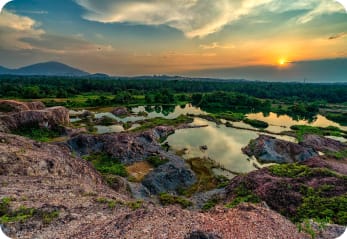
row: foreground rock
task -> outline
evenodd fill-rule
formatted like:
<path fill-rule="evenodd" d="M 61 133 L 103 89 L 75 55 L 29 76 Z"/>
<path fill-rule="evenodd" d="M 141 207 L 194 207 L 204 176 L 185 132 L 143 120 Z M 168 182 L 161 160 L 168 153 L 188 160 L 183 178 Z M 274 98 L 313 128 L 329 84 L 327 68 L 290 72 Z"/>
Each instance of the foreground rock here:
<path fill-rule="evenodd" d="M 44 211 L 49 211 L 56 210 L 60 214 L 49 223 L 40 220 L 35 216 L 29 220 L 21 222 L 16 221 L 5 224 L 6 233 L 13 238 L 69 238 L 69 235 L 76 233 L 82 225 L 92 223 L 103 217 L 107 217 L 112 218 L 112 212 L 103 209 L 100 204 L 96 203 L 98 198 L 112 198 L 115 200 L 125 201 L 130 200 L 126 195 L 120 194 L 104 185 L 101 177 L 86 161 L 72 156 L 69 149 L 55 145 L 40 143 L 18 136 L 0 133 L 0 180 L 1 184 L 0 191 L 1 199 L 5 198 L 11 198 L 11 209 L 15 210 L 23 206 L 37 210 Z M 119 213 L 125 212 L 130 210 L 126 208 L 119 208 Z"/>
<path fill-rule="evenodd" d="M 121 215 L 114 221 L 107 224 L 99 224 L 96 228 L 86 227 L 82 229 L 80 234 L 76 234 L 74 238 L 78 239 L 87 238 L 96 238 L 100 239 L 113 238 L 154 238 L 161 239 L 168 238 L 173 239 L 194 238 L 198 238 L 193 235 L 209 236 L 200 238 L 228 238 L 251 239 L 285 238 L 298 239 L 309 238 L 308 236 L 297 231 L 296 226 L 280 215 L 266 208 L 249 204 L 243 204 L 236 208 L 232 209 L 226 209 L 220 208 L 208 213 L 202 213 L 195 211 L 189 211 L 173 206 L 165 208 L 152 206 L 126 215 Z"/>
<path fill-rule="evenodd" d="M 256 139 L 251 141 L 248 146 L 247 146 L 241 150 L 249 156 L 255 156 L 260 162 L 267 163 L 286 163 L 301 162 L 318 155 L 316 151 L 309 147 L 302 146 L 302 145 L 278 139 L 274 137 L 269 136 L 265 135 L 261 135 Z"/>
<path fill-rule="evenodd" d="M 68 141 L 68 145 L 76 152 L 81 155 L 104 152 L 120 160 L 121 163 L 127 165 L 146 160 L 149 156 L 156 156 L 167 160 L 168 162 L 160 166 L 146 175 L 142 183 L 152 194 L 157 194 L 161 192 L 175 192 L 180 189 L 193 185 L 196 180 L 195 174 L 183 160 L 177 156 L 164 150 L 158 142 L 161 138 L 165 138 L 170 134 L 174 132 L 174 127 L 169 127 L 159 126 L 154 129 L 138 133 L 126 133 L 128 132 L 97 135 L 82 134 L 72 138 Z"/>
<path fill-rule="evenodd" d="M 24 207 L 47 212 L 59 212 L 54 217 L 47 220 L 42 220 L 37 213 L 27 220 L 8 222 L 4 225 L 5 231 L 11 238 L 48 238 L 69 238 L 73 239 L 86 238 L 92 239 L 113 238 L 193 238 L 197 235 L 207 235 L 211 238 L 260 238 L 306 238 L 306 235 L 299 233 L 294 225 L 282 216 L 266 208 L 245 204 L 233 209 L 218 209 L 214 211 L 205 213 L 185 210 L 175 206 L 170 206 L 166 208 L 150 203 L 134 204 L 122 190 L 123 186 L 113 187 L 118 191 L 112 190 L 104 184 L 100 175 L 85 161 L 71 155 L 69 150 L 62 146 L 36 142 L 19 136 L 0 133 L 0 178 L 1 186 L 0 191 L 1 199 L 10 198 L 12 211 Z"/>
<path fill-rule="evenodd" d="M 0 101 L 0 127 L 2 132 L 8 132 L 16 130 L 22 127 L 36 127 L 57 128 L 58 126 L 65 125 L 69 124 L 69 114 L 68 110 L 64 107 L 55 107 L 47 108 L 40 102 L 36 102 L 26 103 L 14 101 Z"/>

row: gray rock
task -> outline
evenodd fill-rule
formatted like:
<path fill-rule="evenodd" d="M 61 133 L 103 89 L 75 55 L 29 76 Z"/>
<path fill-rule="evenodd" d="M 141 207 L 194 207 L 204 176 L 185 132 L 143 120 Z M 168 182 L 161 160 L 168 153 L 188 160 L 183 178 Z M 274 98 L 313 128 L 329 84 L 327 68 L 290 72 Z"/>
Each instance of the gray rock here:
<path fill-rule="evenodd" d="M 301 162 L 313 157 L 318 156 L 318 154 L 315 150 L 310 147 L 306 147 L 299 144 L 277 139 L 273 137 L 265 135 L 260 135 L 257 139 L 250 142 L 249 145 L 242 149 L 243 152 L 249 156 L 255 156 L 260 162 L 267 163 L 286 163 Z"/>

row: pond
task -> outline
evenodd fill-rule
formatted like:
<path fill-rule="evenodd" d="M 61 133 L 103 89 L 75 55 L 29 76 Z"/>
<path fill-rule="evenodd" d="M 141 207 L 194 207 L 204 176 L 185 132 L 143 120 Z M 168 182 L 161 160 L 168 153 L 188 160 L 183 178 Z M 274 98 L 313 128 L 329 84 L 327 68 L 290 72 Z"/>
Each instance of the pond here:
<path fill-rule="evenodd" d="M 236 173 L 245 173 L 256 169 L 255 164 L 260 165 L 253 159 L 248 159 L 247 155 L 243 154 L 241 149 L 247 145 L 251 139 L 256 139 L 259 135 L 259 133 L 254 131 L 231 128 L 229 128 L 223 125 L 216 125 L 215 123 L 199 118 L 195 118 L 192 124 L 195 125 L 208 125 L 207 127 L 197 128 L 192 128 L 177 130 L 174 134 L 169 136 L 166 141 L 170 146 L 173 151 L 180 151 L 184 150 L 183 158 L 210 158 L 224 168 Z M 294 141 L 294 138 L 287 136 L 276 136 L 278 138 L 289 141 Z M 206 150 L 201 149 L 201 146 L 207 146 Z"/>
<path fill-rule="evenodd" d="M 257 138 L 260 132 L 256 132 L 256 128 L 242 122 L 231 122 L 233 126 L 243 129 L 239 129 L 225 126 L 226 120 L 221 121 L 225 124 L 216 125 L 216 123 L 202 119 L 195 116 L 192 125 L 207 125 L 207 127 L 182 129 L 169 136 L 166 142 L 168 143 L 173 151 L 180 152 L 184 151 L 183 158 L 211 158 L 226 171 L 216 170 L 216 174 L 221 174 L 230 178 L 239 173 L 245 173 L 254 170 L 258 167 L 264 167 L 254 159 L 250 159 L 240 150 L 247 145 L 250 140 Z M 173 119 L 185 114 L 196 115 L 204 115 L 208 113 L 198 108 L 188 104 L 184 106 L 152 106 L 148 107 L 142 106 L 131 108 L 132 115 L 123 118 L 114 116 L 111 112 L 112 108 L 103 108 L 91 110 L 95 115 L 96 118 L 107 116 L 120 122 L 119 124 L 107 126 L 96 125 L 97 133 L 100 134 L 126 131 L 121 123 L 132 122 L 133 124 L 129 130 L 142 126 L 138 123 L 134 123 L 142 120 L 159 117 L 169 119 Z M 295 120 L 287 115 L 283 115 L 279 116 L 273 112 L 266 115 L 262 113 L 246 114 L 247 118 L 261 120 L 266 122 L 270 125 L 266 130 L 273 133 L 279 133 L 283 131 L 290 131 L 291 125 L 306 125 L 324 127 L 335 126 L 347 131 L 347 128 L 327 119 L 321 115 L 317 115 L 314 121 L 310 122 L 306 120 Z M 263 134 L 267 134 L 286 141 L 296 142 L 296 138 L 261 132 Z M 72 118 L 71 121 L 78 122 L 78 115 L 84 111 L 71 111 Z M 345 142 L 345 138 L 334 138 L 336 139 Z M 202 146 L 208 146 L 203 150 Z"/>

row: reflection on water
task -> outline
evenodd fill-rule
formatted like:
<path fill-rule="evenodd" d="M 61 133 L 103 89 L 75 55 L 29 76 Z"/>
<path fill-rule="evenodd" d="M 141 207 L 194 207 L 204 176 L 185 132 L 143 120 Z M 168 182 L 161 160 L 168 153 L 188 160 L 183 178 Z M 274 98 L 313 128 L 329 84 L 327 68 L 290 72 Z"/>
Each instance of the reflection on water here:
<path fill-rule="evenodd" d="M 282 115 L 278 116 L 277 114 L 271 112 L 267 115 L 265 117 L 263 113 L 250 114 L 246 114 L 249 119 L 254 119 L 264 121 L 271 125 L 266 129 L 272 132 L 276 132 L 276 133 L 284 131 L 289 130 L 292 125 L 307 125 L 319 127 L 324 127 L 333 126 L 338 127 L 343 130 L 347 130 L 347 127 L 341 125 L 337 123 L 327 119 L 327 118 L 321 115 L 317 115 L 314 121 L 310 122 L 307 120 L 299 120 L 297 121 L 291 118 L 290 116 L 286 115 Z"/>
<path fill-rule="evenodd" d="M 196 125 L 208 125 L 208 127 L 187 129 L 177 130 L 175 134 L 169 136 L 167 141 L 174 151 L 178 151 L 187 148 L 186 153 L 183 157 L 188 158 L 201 157 L 208 157 L 230 170 L 237 172 L 248 172 L 255 169 L 253 165 L 247 160 L 247 156 L 241 152 L 241 148 L 248 144 L 251 139 L 257 138 L 257 133 L 255 132 L 231 128 L 227 128 L 223 125 L 218 126 L 214 123 L 201 119 L 195 118 L 193 124 Z M 199 148 L 203 145 L 207 145 L 208 149 L 203 151 Z"/>
<path fill-rule="evenodd" d="M 208 114 L 200 109 L 201 108 L 194 107 L 189 104 L 186 105 L 182 107 L 180 106 L 141 106 L 133 108 L 130 110 L 135 114 L 137 114 L 141 112 L 145 112 L 149 115 L 145 116 L 147 117 L 143 116 L 134 115 L 123 118 L 118 117 L 109 112 L 104 112 L 94 114 L 96 118 L 100 118 L 104 116 L 107 116 L 120 122 L 134 122 L 152 118 L 156 118 L 159 117 L 167 119 L 174 119 L 182 115 L 193 114 L 191 115 Z"/>
<path fill-rule="evenodd" d="M 200 118 L 195 118 L 192 124 L 195 125 L 208 125 L 208 127 L 177 130 L 174 134 L 169 136 L 167 140 L 173 151 L 181 151 L 182 149 L 186 149 L 185 153 L 183 156 L 184 158 L 205 157 L 209 157 L 225 168 L 233 172 L 243 173 L 255 170 L 253 163 L 257 163 L 253 159 L 249 161 L 247 156 L 243 154 L 241 148 L 246 146 L 251 139 L 257 138 L 259 134 L 257 132 L 232 128 L 228 128 L 223 125 L 216 126 L 216 124 Z M 274 136 L 274 137 L 289 141 L 295 141 L 294 138 L 287 136 Z M 207 145 L 207 150 L 201 150 L 202 145 Z"/>

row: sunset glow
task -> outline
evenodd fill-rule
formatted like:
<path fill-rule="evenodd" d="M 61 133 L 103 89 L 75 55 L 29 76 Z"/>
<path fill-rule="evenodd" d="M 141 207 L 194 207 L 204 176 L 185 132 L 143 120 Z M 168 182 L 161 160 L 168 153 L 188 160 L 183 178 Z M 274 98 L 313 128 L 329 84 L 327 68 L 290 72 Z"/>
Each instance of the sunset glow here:
<path fill-rule="evenodd" d="M 246 74 L 229 74 L 224 70 L 254 66 L 289 66 L 290 60 L 301 61 L 317 61 L 329 59 L 347 58 L 347 15 L 342 5 L 333 0 L 321 1 L 290 1 L 268 0 L 251 1 L 245 0 L 238 1 L 230 0 L 213 1 L 193 0 L 169 0 L 161 2 L 151 0 L 127 1 L 123 0 L 105 1 L 89 0 L 61 1 L 30 0 L 26 1 L 13 1 L 7 4 L 0 15 L 0 38 L 0 65 L 9 68 L 16 68 L 34 63 L 48 61 L 60 61 L 92 73 L 101 72 L 113 75 L 145 75 L 160 74 L 198 76 L 204 76 L 200 72 L 214 72 L 206 75 L 219 77 L 254 78 L 260 75 L 256 72 L 247 70 Z M 215 69 L 224 69 L 215 73 Z"/>

